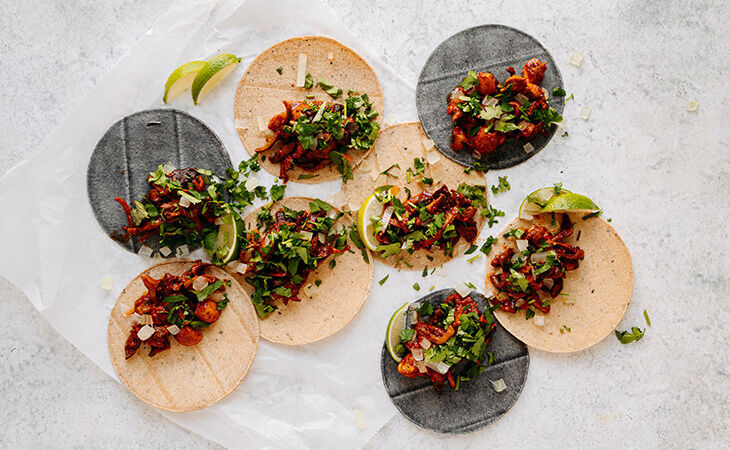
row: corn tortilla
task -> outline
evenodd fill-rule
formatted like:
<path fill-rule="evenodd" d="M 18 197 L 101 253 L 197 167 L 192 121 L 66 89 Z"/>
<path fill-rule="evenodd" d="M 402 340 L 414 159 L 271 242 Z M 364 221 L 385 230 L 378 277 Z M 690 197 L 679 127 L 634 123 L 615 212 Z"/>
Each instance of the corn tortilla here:
<path fill-rule="evenodd" d="M 141 400 L 160 409 L 176 412 L 184 412 L 196 410 L 206 407 L 229 395 L 241 382 L 246 375 L 254 359 L 259 339 L 259 325 L 255 311 L 247 294 L 235 279 L 226 289 L 229 301 L 218 320 L 202 331 L 204 336 L 197 345 L 188 347 L 178 344 L 174 338 L 170 338 L 171 348 L 152 357 L 148 357 L 148 347 L 143 344 L 129 360 L 125 360 L 124 346 L 131 327 L 130 321 L 126 314 L 133 306 L 136 299 L 147 291 L 140 278 L 143 273 L 159 279 L 166 273 L 180 275 L 191 266 L 192 261 L 177 260 L 154 265 L 132 280 L 121 293 L 111 312 L 108 328 L 108 345 L 111 361 L 121 381 Z M 204 272 L 222 279 L 233 278 L 220 268 L 211 265 Z"/>
<path fill-rule="evenodd" d="M 235 123 L 240 139 L 249 154 L 254 155 L 256 149 L 264 145 L 270 119 L 275 115 L 284 111 L 283 101 L 325 101 L 342 102 L 349 89 L 369 96 L 374 108 L 379 114 L 376 120 L 381 124 L 384 108 L 384 95 L 376 74 L 366 61 L 351 49 L 331 38 L 319 36 L 309 36 L 289 39 L 278 43 L 265 50 L 254 59 L 240 80 L 236 93 L 234 108 Z M 342 177 L 333 164 L 315 172 L 310 172 L 294 166 L 288 173 L 291 181 L 309 184 L 314 184 L 337 179 Z M 316 85 L 311 90 L 296 86 L 300 53 L 307 57 L 305 74 L 310 72 Z M 343 90 L 343 96 L 335 100 L 316 84 L 320 78 Z M 278 177 L 280 164 L 271 162 L 268 157 L 260 164 L 266 171 Z M 357 166 L 368 152 L 355 150 L 347 152 L 353 159 L 353 167 Z M 272 149 L 263 154 L 269 156 L 281 145 L 277 143 Z M 308 175 L 319 174 L 313 178 L 299 179 L 299 175 Z M 279 67 L 283 68 L 281 75 L 276 71 Z M 304 96 L 314 95 L 309 99 Z M 327 58 L 331 53 L 332 59 Z"/>
<path fill-rule="evenodd" d="M 628 249 L 613 227 L 599 216 L 582 221 L 583 214 L 571 214 L 570 218 L 574 225 L 574 233 L 564 242 L 581 247 L 586 253 L 577 270 L 567 272 L 562 293 L 552 300 L 550 312 L 545 315 L 545 327 L 537 327 L 532 320 L 525 320 L 525 311 L 519 310 L 513 314 L 498 310 L 494 314 L 501 324 L 516 337 L 528 345 L 544 351 L 559 353 L 576 352 L 590 347 L 612 333 L 626 312 L 631 299 L 633 288 L 633 271 L 631 257 Z M 494 271 L 490 261 L 507 245 L 515 247 L 514 238 L 502 236 L 511 229 L 529 227 L 531 222 L 517 218 L 502 231 L 487 258 L 487 277 L 485 283 L 487 291 L 497 292 L 488 277 Z"/>
<path fill-rule="evenodd" d="M 340 254 L 336 258 L 335 268 L 329 268 L 330 257 L 311 273 L 300 293 L 301 302 L 290 302 L 286 306 L 280 300 L 274 304 L 279 308 L 260 322 L 261 336 L 272 342 L 289 345 L 299 345 L 311 343 L 328 337 L 345 327 L 357 315 L 369 294 L 373 278 L 373 264 L 364 262 L 360 250 L 348 238 L 348 243 L 353 251 Z M 272 205 L 272 212 L 282 205 L 295 210 L 311 210 L 309 205 L 314 199 L 301 197 L 288 197 Z M 248 214 L 243 220 L 247 230 L 255 226 L 259 208 Z M 245 281 L 244 277 L 234 274 L 246 291 L 252 296 L 254 288 Z M 335 224 L 339 227 L 352 225 L 352 219 L 346 214 Z M 318 287 L 314 284 L 317 279 L 323 281 Z"/>
<path fill-rule="evenodd" d="M 400 198 L 405 200 L 405 186 L 415 195 L 423 191 L 433 192 L 444 184 L 454 190 L 462 183 L 486 186 L 484 174 L 474 171 L 468 174 L 464 173 L 464 167 L 440 155 L 434 146 L 428 149 L 423 143 L 429 140 L 419 122 L 410 122 L 387 127 L 381 131 L 372 151 L 353 173 L 353 179 L 342 186 L 342 201 L 356 212 L 364 200 L 373 193 L 378 186 L 393 185 L 401 188 Z M 425 267 L 436 267 L 463 253 L 472 244 L 462 239 L 457 243 L 451 257 L 434 245 L 430 251 L 422 249 L 411 254 L 405 252 L 382 259 L 374 252 L 376 258 L 385 263 L 393 266 L 402 258 L 398 265 L 399 269 L 406 269 L 421 270 Z M 415 158 L 425 158 L 429 152 L 436 152 L 440 159 L 426 168 L 424 175 L 433 179 L 433 185 L 425 185 L 418 182 L 421 177 L 412 177 L 410 183 L 407 182 L 407 169 L 413 167 Z M 476 214 L 477 229 L 481 231 L 486 221 L 484 216 Z M 380 174 L 390 168 L 389 175 Z"/>

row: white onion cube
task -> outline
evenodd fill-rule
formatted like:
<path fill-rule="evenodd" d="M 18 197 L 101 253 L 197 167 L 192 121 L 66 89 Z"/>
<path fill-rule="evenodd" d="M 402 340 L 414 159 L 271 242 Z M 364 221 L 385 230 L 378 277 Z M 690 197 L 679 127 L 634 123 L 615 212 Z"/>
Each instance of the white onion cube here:
<path fill-rule="evenodd" d="M 533 325 L 538 326 L 536 327 L 544 328 L 546 324 L 546 321 L 545 316 L 541 315 L 535 315 L 533 318 Z"/>
<path fill-rule="evenodd" d="M 165 246 L 160 249 L 160 253 L 165 257 L 169 256 L 172 252 L 172 251 L 169 247 Z"/>
<path fill-rule="evenodd" d="M 254 176 L 250 176 L 245 183 L 244 186 L 246 190 L 251 191 L 255 189 L 256 187 L 260 185 L 258 178 Z"/>
<path fill-rule="evenodd" d="M 142 245 L 137 254 L 143 257 L 148 258 L 152 255 L 153 251 L 153 249 L 146 245 Z"/>
<path fill-rule="evenodd" d="M 575 51 L 573 51 L 569 59 L 569 63 L 574 66 L 577 67 L 581 66 L 582 62 L 583 62 L 584 56 L 581 52 Z"/>
<path fill-rule="evenodd" d="M 333 52 L 328 52 L 327 55 L 327 59 L 331 61 L 332 61 L 334 57 Z"/>
<path fill-rule="evenodd" d="M 163 171 L 166 175 L 175 170 L 176 170 L 176 168 L 172 163 L 168 162 L 166 162 L 162 167 Z"/>
<path fill-rule="evenodd" d="M 204 289 L 209 284 L 208 280 L 205 277 L 201 276 L 197 276 L 193 281 L 192 286 L 193 290 L 198 291 L 200 291 Z"/>
<path fill-rule="evenodd" d="M 154 328 L 149 325 L 145 325 L 138 331 L 137 335 L 140 340 L 144 341 L 148 339 L 153 335 L 155 331 Z"/>
<path fill-rule="evenodd" d="M 101 279 L 101 288 L 109 292 L 112 288 L 114 283 L 114 278 L 110 276 L 103 276 Z"/>
<path fill-rule="evenodd" d="M 431 150 L 426 154 L 426 158 L 427 162 L 431 165 L 435 164 L 441 160 L 441 155 L 439 151 L 435 150 Z"/>
<path fill-rule="evenodd" d="M 471 292 L 471 288 L 465 284 L 463 283 L 457 286 L 455 290 L 460 296 L 464 297 L 468 296 Z"/>
<path fill-rule="evenodd" d="M 490 380 L 491 383 L 495 392 L 499 393 L 507 389 L 506 383 L 501 378 L 495 381 Z"/>
<path fill-rule="evenodd" d="M 176 249 L 176 255 L 177 257 L 181 257 L 186 255 L 189 254 L 189 249 L 187 245 L 185 244 L 183 244 Z"/>
<path fill-rule="evenodd" d="M 306 73 L 307 55 L 303 53 L 299 54 L 298 66 L 297 77 L 295 86 L 299 87 L 304 87 Z"/>
<path fill-rule="evenodd" d="M 591 111 L 590 107 L 586 106 L 582 106 L 579 112 L 579 117 L 584 120 L 588 120 Z"/>
<path fill-rule="evenodd" d="M 241 262 L 238 262 L 235 271 L 240 274 L 244 274 L 245 273 L 247 269 L 247 265 Z"/>
<path fill-rule="evenodd" d="M 527 240 L 523 239 L 517 239 L 516 242 L 517 247 L 520 252 L 527 250 L 529 243 Z"/>
<path fill-rule="evenodd" d="M 528 154 L 534 151 L 535 150 L 534 146 L 530 143 L 528 143 L 523 146 L 523 150 Z"/>
<path fill-rule="evenodd" d="M 179 206 L 183 208 L 188 208 L 191 204 L 190 200 L 187 197 L 181 196 L 179 203 Z"/>
<path fill-rule="evenodd" d="M 173 324 L 173 325 L 168 326 L 167 329 L 170 334 L 174 336 L 180 332 L 180 328 L 178 326 Z"/>
<path fill-rule="evenodd" d="M 412 349 L 411 352 L 415 361 L 423 361 L 424 359 L 424 354 L 422 349 Z"/>

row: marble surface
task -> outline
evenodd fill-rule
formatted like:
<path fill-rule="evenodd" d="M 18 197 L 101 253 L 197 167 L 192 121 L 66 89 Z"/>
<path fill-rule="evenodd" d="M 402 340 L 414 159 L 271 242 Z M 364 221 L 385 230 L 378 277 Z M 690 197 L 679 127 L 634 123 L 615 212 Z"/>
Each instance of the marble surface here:
<path fill-rule="evenodd" d="M 446 438 L 419 429 L 397 415 L 368 443 L 368 448 L 586 447 L 591 448 L 720 448 L 730 443 L 730 363 L 727 302 L 729 282 L 727 274 L 730 134 L 726 125 L 730 103 L 727 92 L 730 12 L 723 1 L 616 1 L 587 4 L 577 0 L 541 6 L 536 2 L 406 2 L 374 1 L 365 8 L 344 0 L 325 0 L 344 24 L 413 84 L 431 49 L 446 37 L 467 26 L 492 22 L 512 25 L 536 36 L 557 59 L 568 91 L 576 96 L 565 108 L 567 138 L 555 138 L 544 151 L 521 166 L 488 174 L 489 182 L 507 173 L 514 189 L 494 199 L 495 206 L 514 216 L 518 201 L 532 186 L 560 181 L 571 189 L 588 194 L 604 209 L 632 252 L 635 274 L 634 299 L 620 328 L 643 324 L 642 310 L 649 310 L 653 324 L 642 341 L 624 346 L 611 336 L 589 350 L 570 355 L 554 355 L 532 350 L 529 380 L 518 403 L 501 421 L 476 434 Z M 0 277 L 0 314 L 6 319 L 0 331 L 0 447 L 154 447 L 199 448 L 217 446 L 167 421 L 106 375 L 54 331 L 16 288 Z M 78 0 L 74 2 L 31 0 L 23 2 L 0 0 L 0 84 L 3 88 L 3 107 L 0 113 L 0 174 L 27 157 L 123 53 L 128 50 L 171 2 Z M 574 48 L 586 54 L 582 67 L 576 68 L 566 62 Z M 592 108 L 587 122 L 577 118 L 580 106 Z M 697 112 L 685 111 L 690 99 L 700 104 Z"/>

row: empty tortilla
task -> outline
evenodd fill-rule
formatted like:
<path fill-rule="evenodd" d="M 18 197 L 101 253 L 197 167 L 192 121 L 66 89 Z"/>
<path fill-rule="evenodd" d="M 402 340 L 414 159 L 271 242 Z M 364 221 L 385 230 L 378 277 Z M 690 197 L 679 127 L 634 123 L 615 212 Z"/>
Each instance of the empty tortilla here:
<path fill-rule="evenodd" d="M 551 126 L 546 135 L 540 134 L 528 140 L 509 138 L 493 152 L 478 159 L 469 150 L 455 151 L 450 146 L 453 121 L 446 112 L 448 95 L 462 80 L 470 70 L 490 72 L 502 83 L 507 77 L 506 67 L 511 66 L 520 74 L 523 66 L 529 59 L 536 57 L 547 64 L 544 80 L 539 86 L 548 91 L 548 104 L 562 115 L 565 97 L 552 97 L 552 89 L 563 86 L 563 81 L 557 65 L 548 51 L 533 37 L 517 29 L 503 25 L 490 24 L 473 27 L 459 32 L 442 42 L 431 54 L 421 71 L 416 89 L 416 103 L 419 119 L 429 137 L 434 140 L 438 149 L 447 157 L 461 164 L 472 166 L 479 160 L 489 169 L 500 169 L 513 166 L 530 158 L 542 149 L 555 134 L 556 126 Z M 529 142 L 534 148 L 528 154 L 523 147 Z"/>
<path fill-rule="evenodd" d="M 526 382 L 529 365 L 529 354 L 526 346 L 510 335 L 498 322 L 486 351 L 494 352 L 495 362 L 490 365 L 485 365 L 486 369 L 476 378 L 460 384 L 458 392 L 454 390 L 445 382 L 442 394 L 437 393 L 429 377 L 423 376 L 412 379 L 402 376 L 397 370 L 397 365 L 384 344 L 381 354 L 381 371 L 385 387 L 395 406 L 408 420 L 422 427 L 439 433 L 458 434 L 476 431 L 494 422 L 506 414 L 516 402 Z M 455 291 L 450 288 L 429 294 L 414 303 L 427 301 L 436 307 Z M 470 294 L 482 312 L 488 305 L 486 297 L 473 290 Z M 507 389 L 497 394 L 491 382 L 500 379 L 505 382 Z"/>
<path fill-rule="evenodd" d="M 487 198 L 485 175 L 475 171 L 465 174 L 463 166 L 441 156 L 432 145 L 418 121 L 390 126 L 382 130 L 372 150 L 357 169 L 353 171 L 353 179 L 342 186 L 342 203 L 347 204 L 350 209 L 358 211 L 363 201 L 374 192 L 377 187 L 385 185 L 393 185 L 402 188 L 399 198 L 405 199 L 403 187 L 407 187 L 415 195 L 423 191 L 433 192 L 444 184 L 454 190 L 462 183 L 472 184 L 485 186 L 485 198 Z M 409 263 L 413 270 L 422 270 L 425 266 L 436 267 L 463 253 L 472 244 L 461 238 L 454 248 L 452 257 L 447 255 L 435 245 L 430 250 L 420 249 L 411 254 L 405 251 L 382 260 L 374 251 L 375 256 L 386 264 L 393 266 L 402 258 L 406 262 L 397 266 L 402 269 L 410 268 Z M 412 177 L 411 183 L 407 183 L 407 170 L 413 167 L 415 158 L 422 158 L 428 160 L 428 153 L 436 152 L 438 160 L 426 168 L 424 175 L 433 179 L 433 186 L 417 182 L 421 177 Z M 480 232 L 486 222 L 485 217 L 478 213 L 475 217 Z M 380 174 L 389 169 L 389 175 Z"/>
<path fill-rule="evenodd" d="M 579 351 L 592 346 L 613 332 L 627 310 L 633 292 L 633 271 L 631 257 L 628 249 L 613 227 L 602 218 L 596 217 L 582 220 L 583 214 L 569 214 L 574 226 L 574 233 L 564 242 L 581 247 L 586 253 L 577 270 L 567 272 L 562 293 L 550 302 L 550 312 L 544 316 L 545 327 L 536 327 L 532 319 L 526 321 L 524 309 L 511 314 L 501 310 L 493 312 L 498 320 L 509 332 L 528 345 L 548 352 L 565 353 Z M 487 290 L 497 293 L 489 278 L 494 269 L 490 263 L 510 240 L 513 247 L 515 238 L 506 238 L 502 235 L 513 228 L 527 228 L 532 222 L 516 218 L 502 231 L 487 258 L 487 277 L 485 283 Z"/>
<path fill-rule="evenodd" d="M 373 264 L 364 262 L 360 250 L 348 239 L 348 244 L 355 253 L 345 252 L 335 257 L 336 263 L 334 268 L 329 267 L 330 258 L 321 263 L 315 271 L 311 272 L 304 286 L 299 294 L 300 302 L 291 301 L 285 306 L 281 300 L 274 302 L 278 309 L 260 321 L 261 336 L 272 342 L 289 345 L 299 345 L 311 343 L 328 337 L 345 327 L 357 315 L 369 294 L 373 278 Z M 309 205 L 314 199 L 301 197 L 287 197 L 272 206 L 272 212 L 282 205 L 294 210 L 311 210 Z M 250 229 L 256 226 L 256 217 L 260 208 L 248 214 L 244 219 L 246 228 Z M 252 295 L 254 291 L 253 287 L 245 281 L 243 276 L 234 274 L 246 291 Z M 336 226 L 351 225 L 353 220 L 347 214 L 338 220 Z M 314 284 L 317 279 L 323 281 L 318 287 Z"/>
<path fill-rule="evenodd" d="M 349 89 L 369 96 L 373 104 L 373 109 L 378 112 L 377 122 L 381 124 L 384 107 L 384 96 L 376 74 L 366 61 L 351 49 L 331 38 L 319 36 L 309 36 L 289 39 L 275 44 L 258 55 L 246 70 L 239 83 L 236 93 L 234 109 L 235 123 L 240 139 L 249 154 L 254 155 L 256 149 L 265 144 L 267 133 L 271 133 L 267 127 L 270 119 L 285 110 L 282 101 L 324 101 L 342 103 Z M 288 172 L 290 181 L 311 184 L 338 179 L 341 175 L 334 165 L 330 165 L 312 173 L 295 166 Z M 311 73 L 315 84 L 310 90 L 295 86 L 297 79 L 300 54 L 306 55 L 306 73 Z M 261 161 L 261 166 L 270 173 L 278 177 L 280 172 L 278 163 L 272 163 L 268 157 L 281 146 L 278 142 L 274 147 L 263 154 L 267 156 L 266 161 Z M 335 100 L 316 84 L 320 78 L 343 90 L 343 96 Z M 366 156 L 367 151 L 351 150 L 346 152 L 353 157 L 353 168 Z M 309 176 L 317 173 L 317 177 L 298 179 L 302 175 Z M 282 74 L 278 73 L 277 68 L 282 68 Z M 307 99 L 305 95 L 314 95 Z"/>
<path fill-rule="evenodd" d="M 127 116 L 114 123 L 99 141 L 94 149 L 87 168 L 87 191 L 91 207 L 102 230 L 109 236 L 116 232 L 124 233 L 122 227 L 128 224 L 124 209 L 113 199 L 118 196 L 131 205 L 149 192 L 148 174 L 157 170 L 158 166 L 169 162 L 177 168 L 192 167 L 209 170 L 220 176 L 225 176 L 226 169 L 232 167 L 230 158 L 222 142 L 214 132 L 199 120 L 182 111 L 165 108 L 137 112 Z M 137 252 L 142 244 L 134 237 L 124 242 L 114 239 L 129 252 Z M 161 247 L 158 235 L 153 234 L 143 243 L 156 251 Z"/>
<path fill-rule="evenodd" d="M 108 328 L 108 345 L 111 361 L 120 380 L 141 400 L 153 406 L 167 411 L 182 412 L 192 411 L 206 407 L 229 395 L 241 382 L 246 375 L 254 359 L 259 339 L 259 326 L 257 316 L 249 297 L 237 281 L 223 270 L 214 266 L 207 267 L 204 272 L 218 278 L 231 280 L 231 286 L 225 287 L 229 302 L 218 320 L 202 331 L 204 338 L 196 346 L 182 346 L 171 336 L 169 349 L 148 357 L 148 347 L 143 343 L 131 359 L 125 360 L 124 346 L 132 325 L 126 313 L 132 309 L 136 300 L 147 291 L 140 277 L 143 273 L 159 279 L 166 273 L 180 275 L 190 268 L 193 261 L 179 260 L 154 265 L 132 280 L 121 293 L 111 312 Z"/>

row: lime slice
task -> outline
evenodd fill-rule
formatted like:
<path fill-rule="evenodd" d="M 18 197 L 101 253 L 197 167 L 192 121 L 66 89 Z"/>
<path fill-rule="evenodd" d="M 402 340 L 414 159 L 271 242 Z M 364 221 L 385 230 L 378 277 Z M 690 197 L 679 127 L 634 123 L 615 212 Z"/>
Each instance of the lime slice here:
<path fill-rule="evenodd" d="M 600 209 L 592 200 L 585 196 L 574 193 L 562 193 L 559 195 L 553 196 L 545 205 L 539 213 L 554 212 L 584 212 L 588 213 L 597 211 Z"/>
<path fill-rule="evenodd" d="M 375 236 L 375 231 L 371 219 L 373 217 L 382 217 L 383 211 L 383 205 L 377 198 L 374 193 L 365 199 L 359 211 L 357 221 L 358 232 L 361 239 L 368 249 L 375 251 L 379 244 Z"/>
<path fill-rule="evenodd" d="M 237 215 L 233 214 L 229 214 L 221 218 L 221 223 L 218 228 L 218 232 L 211 257 L 214 263 L 221 265 L 230 262 L 238 256 L 239 245 L 238 234 L 242 224 Z"/>
<path fill-rule="evenodd" d="M 546 205 L 551 198 L 556 195 L 554 187 L 546 187 L 536 190 L 527 196 L 520 205 L 518 217 L 525 220 L 531 220 L 533 216 L 541 213 L 544 205 Z M 560 194 L 569 193 L 571 192 L 560 187 Z"/>
<path fill-rule="evenodd" d="M 240 63 L 241 59 L 231 54 L 221 54 L 212 58 L 199 70 L 192 83 L 191 88 L 191 92 L 194 103 L 197 105 L 202 98 L 221 81 L 229 73 Z"/>
<path fill-rule="evenodd" d="M 196 75 L 199 71 L 206 63 L 205 61 L 192 61 L 181 66 L 174 70 L 170 75 L 167 80 L 163 97 L 163 102 L 166 103 L 173 100 L 190 88 Z"/>
<path fill-rule="evenodd" d="M 402 358 L 394 351 L 401 342 L 399 334 L 405 327 L 407 310 L 410 303 L 406 303 L 396 311 L 392 316 L 389 321 L 386 333 L 386 345 L 390 354 L 396 362 L 400 362 Z"/>

